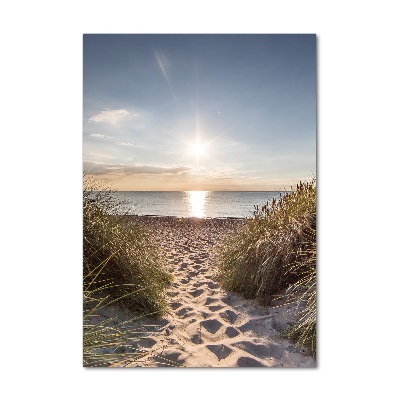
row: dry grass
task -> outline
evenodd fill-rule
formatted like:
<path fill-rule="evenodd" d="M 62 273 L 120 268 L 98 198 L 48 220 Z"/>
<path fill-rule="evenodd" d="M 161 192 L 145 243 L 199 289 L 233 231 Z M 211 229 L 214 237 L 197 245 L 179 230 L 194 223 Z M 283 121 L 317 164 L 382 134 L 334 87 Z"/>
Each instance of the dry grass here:
<path fill-rule="evenodd" d="M 218 276 L 223 286 L 227 290 L 237 291 L 247 297 L 257 298 L 264 303 L 268 303 L 272 298 L 286 290 L 290 298 L 307 302 L 306 310 L 300 314 L 298 323 L 288 335 L 309 347 L 315 355 L 316 319 L 316 182 L 315 177 L 311 182 L 301 183 L 293 190 L 280 197 L 280 199 L 255 210 L 253 219 L 248 220 L 242 230 L 236 235 L 231 236 L 217 251 L 219 273 Z"/>
<path fill-rule="evenodd" d="M 164 294 L 165 289 L 172 280 L 172 276 L 164 269 L 165 261 L 158 246 L 143 226 L 133 222 L 128 223 L 118 214 L 118 203 L 115 202 L 111 191 L 101 190 L 94 190 L 97 186 L 92 182 L 86 182 L 83 198 L 83 254 L 84 280 L 90 289 L 101 287 L 120 303 L 132 310 L 145 314 L 162 315 L 167 305 Z"/>
<path fill-rule="evenodd" d="M 117 321 L 113 318 L 100 317 L 101 311 L 115 306 L 130 311 L 134 319 L 144 316 L 160 316 L 165 312 L 167 305 L 164 291 L 172 280 L 172 276 L 164 269 L 164 260 L 158 246 L 144 227 L 134 223 L 128 223 L 118 214 L 119 204 L 114 200 L 113 192 L 98 186 L 95 181 L 85 180 L 83 196 L 83 358 L 84 366 L 106 366 L 124 359 L 139 359 L 144 355 L 135 347 L 135 343 L 144 333 L 140 330 L 126 329 L 125 323 L 133 321 Z"/>

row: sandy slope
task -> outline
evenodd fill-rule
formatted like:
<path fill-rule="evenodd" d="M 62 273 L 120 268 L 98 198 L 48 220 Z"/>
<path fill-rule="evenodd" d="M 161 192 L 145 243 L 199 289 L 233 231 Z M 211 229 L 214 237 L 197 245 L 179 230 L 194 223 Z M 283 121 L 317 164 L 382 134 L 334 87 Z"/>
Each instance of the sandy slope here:
<path fill-rule="evenodd" d="M 317 365 L 314 359 L 303 354 L 287 341 L 280 338 L 279 334 L 293 315 L 285 307 L 261 307 L 251 300 L 246 300 L 237 295 L 223 291 L 213 277 L 215 272 L 211 251 L 217 242 L 226 234 L 233 231 L 244 222 L 240 220 L 206 220 L 166 218 L 140 218 L 151 229 L 157 241 L 163 246 L 169 261 L 168 269 L 175 275 L 175 280 L 168 292 L 169 297 L 170 313 L 163 318 L 156 321 L 159 333 L 149 333 L 135 345 L 144 351 L 145 357 L 130 363 L 123 362 L 125 366 L 144 366 L 149 367 L 166 365 L 172 366 L 179 365 L 190 367 L 312 367 Z M 154 324 L 154 320 L 146 320 L 142 323 Z"/>

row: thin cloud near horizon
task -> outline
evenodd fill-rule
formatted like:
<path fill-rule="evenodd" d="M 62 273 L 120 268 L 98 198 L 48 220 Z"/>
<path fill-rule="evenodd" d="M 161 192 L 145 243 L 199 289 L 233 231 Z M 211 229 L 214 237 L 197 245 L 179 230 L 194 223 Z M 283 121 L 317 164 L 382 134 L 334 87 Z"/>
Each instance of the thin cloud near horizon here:
<path fill-rule="evenodd" d="M 181 174 L 190 171 L 190 167 L 181 166 L 165 167 L 150 165 L 130 164 L 132 165 L 107 164 L 103 164 L 84 162 L 83 166 L 85 174 L 92 175 L 105 175 L 109 174 L 122 175 L 147 174 Z"/>

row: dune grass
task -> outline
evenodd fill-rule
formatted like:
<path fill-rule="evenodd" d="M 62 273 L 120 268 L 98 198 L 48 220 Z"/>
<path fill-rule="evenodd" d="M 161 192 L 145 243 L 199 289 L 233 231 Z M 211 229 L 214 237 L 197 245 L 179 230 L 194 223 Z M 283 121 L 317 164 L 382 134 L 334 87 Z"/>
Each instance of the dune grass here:
<path fill-rule="evenodd" d="M 303 261 L 294 264 L 291 272 L 296 274 L 299 278 L 294 284 L 290 285 L 286 292 L 288 298 L 295 302 L 304 304 L 298 314 L 298 322 L 286 332 L 288 337 L 309 348 L 312 354 L 316 356 L 316 322 L 317 306 L 316 283 L 316 233 L 314 230 L 311 234 L 309 245 L 302 253 Z"/>
<path fill-rule="evenodd" d="M 172 276 L 164 269 L 165 261 L 158 246 L 143 226 L 133 222 L 128 223 L 119 212 L 119 204 L 113 196 L 113 191 L 105 189 L 92 180 L 85 179 L 83 195 L 83 281 L 84 319 L 83 343 L 84 365 L 89 366 L 107 365 L 121 358 L 118 349 L 135 339 L 130 336 L 137 337 L 138 333 L 125 330 L 123 326 L 114 324 L 113 318 L 95 319 L 100 310 L 111 306 L 129 310 L 137 318 L 145 316 L 160 316 L 166 311 L 167 305 L 165 290 L 172 280 Z M 142 354 L 127 349 L 125 356 L 139 356 Z"/>
<path fill-rule="evenodd" d="M 306 345 L 315 356 L 316 349 L 316 181 L 314 177 L 310 182 L 300 182 L 295 189 L 269 204 L 264 205 L 261 209 L 257 207 L 254 213 L 254 218 L 247 220 L 245 226 L 236 234 L 228 238 L 217 251 L 218 278 L 225 289 L 235 291 L 249 298 L 256 298 L 266 304 L 275 296 L 285 291 L 289 300 L 305 304 L 306 308 L 299 312 L 298 323 L 286 334 L 300 344 Z"/>
<path fill-rule="evenodd" d="M 87 283 L 91 289 L 101 287 L 111 295 L 116 300 L 117 304 L 121 304 L 133 311 L 137 311 L 143 314 L 161 315 L 165 310 L 167 305 L 164 293 L 166 287 L 172 280 L 172 276 L 164 268 L 165 260 L 158 246 L 152 237 L 143 226 L 132 221 L 127 222 L 123 215 L 119 215 L 119 204 L 115 201 L 112 191 L 97 188 L 96 184 L 91 181 L 86 181 L 83 196 L 83 256 L 84 280 L 91 280 Z"/>

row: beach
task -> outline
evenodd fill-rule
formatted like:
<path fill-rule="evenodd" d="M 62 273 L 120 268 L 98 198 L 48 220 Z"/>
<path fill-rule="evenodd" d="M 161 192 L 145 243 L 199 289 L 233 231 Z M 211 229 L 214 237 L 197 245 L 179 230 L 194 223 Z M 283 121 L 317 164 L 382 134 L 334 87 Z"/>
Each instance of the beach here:
<path fill-rule="evenodd" d="M 167 292 L 169 312 L 161 318 L 156 319 L 147 317 L 141 319 L 139 323 L 143 326 L 141 338 L 132 343 L 136 350 L 142 352 L 143 356 L 114 363 L 112 367 L 157 367 L 161 366 L 206 367 L 316 367 L 316 361 L 303 350 L 296 348 L 293 344 L 282 338 L 281 334 L 288 324 L 294 321 L 295 309 L 291 306 L 282 305 L 282 301 L 278 300 L 267 306 L 260 305 L 254 300 L 245 299 L 237 294 L 223 290 L 215 278 L 216 269 L 212 251 L 223 238 L 241 227 L 244 223 L 244 219 L 208 219 L 161 217 L 126 217 L 143 224 L 161 246 L 167 258 L 167 268 L 174 276 L 174 280 Z M 120 322 L 129 317 L 128 314 L 114 308 L 103 312 L 105 317 L 111 316 L 116 317 Z M 136 321 L 133 328 L 138 329 Z M 130 329 L 128 323 L 125 328 Z"/>

